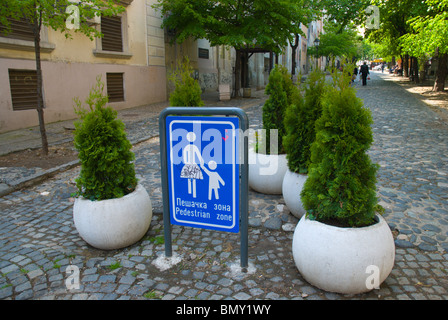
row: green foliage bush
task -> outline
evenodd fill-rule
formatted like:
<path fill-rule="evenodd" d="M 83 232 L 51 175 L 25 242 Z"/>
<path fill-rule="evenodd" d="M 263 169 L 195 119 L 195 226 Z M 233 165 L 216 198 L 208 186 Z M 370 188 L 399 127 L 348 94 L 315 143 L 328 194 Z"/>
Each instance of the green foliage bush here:
<path fill-rule="evenodd" d="M 286 134 L 283 138 L 283 145 L 287 155 L 288 165 L 290 171 L 302 174 L 306 174 L 311 161 L 311 146 L 315 139 L 315 122 L 321 115 L 321 100 L 325 86 L 325 76 L 321 71 L 315 70 L 308 77 L 306 83 L 304 98 L 297 96 L 287 108 L 284 119 Z"/>
<path fill-rule="evenodd" d="M 135 154 L 131 151 L 132 145 L 126 137 L 125 127 L 122 121 L 116 118 L 117 112 L 110 107 L 104 107 L 108 102 L 108 97 L 103 94 L 104 84 L 99 76 L 96 84 L 91 90 L 89 95 L 85 102 L 89 107 L 89 111 L 83 108 L 79 99 L 74 99 L 77 106 L 76 112 L 81 119 L 75 122 L 74 142 L 81 165 L 81 171 L 79 176 L 76 180 L 79 195 L 90 200 L 103 200 L 121 197 L 135 190 L 137 183 L 133 161 Z"/>
<path fill-rule="evenodd" d="M 300 95 L 298 89 L 292 82 L 291 77 L 286 68 L 280 65 L 276 65 L 271 72 L 269 77 L 269 81 L 265 91 L 269 96 L 262 109 L 263 113 L 262 119 L 263 121 L 263 127 L 266 131 L 266 140 L 261 143 L 266 143 L 266 154 L 277 153 L 281 154 L 285 152 L 282 141 L 282 138 L 285 134 L 284 118 L 287 107 L 297 99 L 300 99 Z M 274 129 L 278 130 L 278 141 L 271 141 L 270 129 Z M 271 151 L 271 145 L 277 147 Z"/>
<path fill-rule="evenodd" d="M 180 61 L 176 68 L 173 72 L 169 77 L 169 81 L 174 85 L 174 90 L 171 94 L 169 99 L 170 103 L 170 106 L 203 106 L 204 104 L 201 98 L 202 91 L 198 82 L 191 76 L 194 71 L 187 57 L 185 57 L 181 63 Z"/>
<path fill-rule="evenodd" d="M 347 76 L 335 75 L 334 87 L 327 87 L 322 102 L 322 115 L 316 122 L 316 139 L 311 148 L 311 163 L 307 180 L 301 194 L 303 203 L 308 215 L 320 221 L 337 221 L 345 226 L 356 227 L 365 226 L 374 223 L 375 211 L 377 207 L 376 186 L 376 173 L 379 166 L 372 163 L 369 157 L 366 153 L 373 141 L 373 136 L 371 126 L 373 122 L 370 111 L 364 108 L 362 100 L 356 97 L 355 89 L 349 86 L 349 82 Z"/>

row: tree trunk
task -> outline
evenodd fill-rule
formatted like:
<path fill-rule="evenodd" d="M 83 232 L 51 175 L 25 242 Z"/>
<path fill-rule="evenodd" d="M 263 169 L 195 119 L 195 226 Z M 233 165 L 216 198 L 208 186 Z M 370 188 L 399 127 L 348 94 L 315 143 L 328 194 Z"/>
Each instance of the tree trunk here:
<path fill-rule="evenodd" d="M 416 57 L 414 57 L 414 64 L 413 62 L 414 68 L 414 81 L 416 84 L 420 83 L 419 72 L 419 67 L 418 58 Z"/>
<path fill-rule="evenodd" d="M 44 115 L 43 87 L 42 74 L 41 60 L 40 39 L 40 32 L 42 24 L 42 18 L 41 14 L 37 13 L 37 7 L 36 10 L 37 16 L 33 24 L 34 39 L 35 53 L 36 66 L 37 84 L 37 109 L 39 125 L 41 137 L 42 145 L 42 150 L 44 155 L 48 155 L 48 143 L 45 126 Z"/>
<path fill-rule="evenodd" d="M 421 83 L 424 83 L 426 80 L 427 73 L 426 75 L 427 67 L 427 62 L 422 60 L 421 59 L 421 64 L 419 66 L 419 74 L 420 78 L 419 79 Z"/>
<path fill-rule="evenodd" d="M 437 69 L 435 81 L 433 89 L 434 92 L 439 92 L 444 91 L 446 78 L 447 78 L 448 70 L 448 65 L 447 67 L 448 61 L 448 54 L 440 54 L 439 52 L 438 59 L 438 69 Z"/>
<path fill-rule="evenodd" d="M 409 55 L 407 54 L 405 54 L 402 62 L 403 64 L 403 76 L 405 77 L 409 77 Z"/>
<path fill-rule="evenodd" d="M 249 55 L 248 51 L 246 51 L 242 53 L 241 65 L 242 73 L 242 87 L 244 88 L 248 88 L 249 86 L 249 64 L 248 66 Z"/>
<path fill-rule="evenodd" d="M 418 61 L 417 57 L 412 57 L 414 56 L 410 57 L 411 62 L 410 75 L 410 80 L 417 84 L 419 83 L 419 72 Z"/>
<path fill-rule="evenodd" d="M 236 52 L 235 67 L 234 73 L 235 71 L 235 97 L 239 97 L 240 95 L 240 91 L 239 93 L 241 86 L 240 82 L 241 76 L 241 52 L 240 50 L 235 48 Z"/>
<path fill-rule="evenodd" d="M 37 85 L 37 109 L 39 124 L 40 131 L 42 144 L 42 148 L 44 155 L 48 155 L 48 142 L 46 132 L 44 117 L 44 111 L 43 92 L 42 87 L 43 89 L 42 73 L 40 57 L 40 47 L 37 47 L 36 43 L 36 63 Z"/>
<path fill-rule="evenodd" d="M 235 97 L 240 97 L 240 89 L 248 87 L 249 83 L 249 69 L 248 65 L 249 55 L 248 51 L 243 49 L 236 49 L 235 47 L 236 52 L 235 69 Z"/>

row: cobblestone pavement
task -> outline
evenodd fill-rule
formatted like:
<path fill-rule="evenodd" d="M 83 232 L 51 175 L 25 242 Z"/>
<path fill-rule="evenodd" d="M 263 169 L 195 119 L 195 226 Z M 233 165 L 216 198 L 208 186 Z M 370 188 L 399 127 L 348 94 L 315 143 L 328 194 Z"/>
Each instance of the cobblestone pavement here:
<path fill-rule="evenodd" d="M 80 171 L 77 167 L 61 172 L 39 184 L 16 191 L 0 198 L 0 299 L 85 300 L 138 300 L 142 299 L 235 300 L 261 299 L 314 300 L 396 300 L 419 299 L 446 300 L 448 296 L 448 157 L 448 125 L 437 118 L 436 114 L 397 85 L 381 79 L 382 75 L 372 73 L 368 87 L 358 87 L 358 94 L 372 111 L 375 143 L 370 151 L 373 161 L 381 164 L 378 180 L 378 192 L 382 205 L 386 208 L 385 217 L 396 236 L 396 259 L 394 269 L 380 288 L 362 295 L 343 295 L 325 292 L 310 285 L 301 276 L 294 265 L 291 249 L 293 229 L 298 221 L 289 212 L 281 196 L 269 196 L 250 191 L 249 200 L 249 266 L 246 273 L 239 268 L 239 235 L 177 226 L 173 226 L 173 251 L 179 262 L 167 270 L 159 262 L 163 260 L 164 249 L 157 119 L 153 117 L 128 126 L 130 137 L 142 127 L 153 137 L 134 145 L 136 171 L 141 181 L 149 192 L 153 203 L 154 213 L 150 228 L 145 237 L 134 245 L 121 250 L 103 251 L 90 247 L 79 237 L 72 221 L 74 180 Z M 262 99 L 254 99 L 244 105 L 252 127 L 260 127 Z M 67 266 L 79 267 L 80 289 L 68 289 L 66 285 L 76 273 Z M 242 100 L 231 101 L 239 104 Z"/>

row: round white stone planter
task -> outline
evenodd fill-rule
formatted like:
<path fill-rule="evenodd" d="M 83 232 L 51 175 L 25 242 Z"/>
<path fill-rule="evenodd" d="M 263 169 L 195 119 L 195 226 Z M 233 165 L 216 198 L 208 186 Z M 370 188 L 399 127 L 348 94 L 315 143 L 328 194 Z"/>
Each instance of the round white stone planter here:
<path fill-rule="evenodd" d="M 308 219 L 305 214 L 301 219 L 295 229 L 292 247 L 295 264 L 306 281 L 315 286 L 326 291 L 347 294 L 356 294 L 366 292 L 378 287 L 387 277 L 393 268 L 395 255 L 395 247 L 391 230 L 382 216 L 377 215 L 378 223 L 367 227 L 357 228 L 339 228 Z"/>
<path fill-rule="evenodd" d="M 255 153 L 254 149 L 249 149 L 249 186 L 256 191 L 265 194 L 282 194 L 282 187 L 283 179 L 287 169 L 287 165 L 286 154 L 274 155 L 268 155 L 259 153 Z"/>
<path fill-rule="evenodd" d="M 286 172 L 283 180 L 282 189 L 282 194 L 286 205 L 292 214 L 296 217 L 300 219 L 305 213 L 305 209 L 303 207 L 300 194 L 301 194 L 304 185 L 308 175 L 294 173 L 288 168 Z"/>
<path fill-rule="evenodd" d="M 139 184 L 134 192 L 120 198 L 98 201 L 93 201 L 78 197 L 75 201 L 73 210 L 74 224 L 82 239 L 92 246 L 99 249 L 108 250 L 123 248 L 133 244 L 142 238 L 148 230 L 152 217 L 152 206 L 150 198 L 147 192 L 143 186 Z"/>

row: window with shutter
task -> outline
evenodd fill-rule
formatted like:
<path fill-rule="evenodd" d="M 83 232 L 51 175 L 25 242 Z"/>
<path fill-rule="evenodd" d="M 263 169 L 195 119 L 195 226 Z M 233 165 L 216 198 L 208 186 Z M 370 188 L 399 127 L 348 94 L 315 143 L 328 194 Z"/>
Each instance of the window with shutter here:
<path fill-rule="evenodd" d="M 204 59 L 209 59 L 209 51 L 208 49 L 198 48 L 198 57 Z"/>
<path fill-rule="evenodd" d="M 107 85 L 107 93 L 109 98 L 109 102 L 115 102 L 124 101 L 124 94 L 123 73 L 106 73 Z"/>
<path fill-rule="evenodd" d="M 9 79 L 13 110 L 15 111 L 33 109 L 37 109 L 37 75 L 35 70 L 23 70 L 9 69 Z"/>
<path fill-rule="evenodd" d="M 33 31 L 31 27 L 24 18 L 18 20 L 7 17 L 6 19 L 10 22 L 10 28 L 7 34 L 7 28 L 0 23 L 0 36 L 3 37 L 22 40 L 34 41 L 34 35 Z"/>
<path fill-rule="evenodd" d="M 120 16 L 107 17 L 103 16 L 101 19 L 101 32 L 103 33 L 103 37 L 101 39 L 102 46 L 102 50 L 106 51 L 123 52 L 123 47 L 122 24 L 122 20 Z"/>

